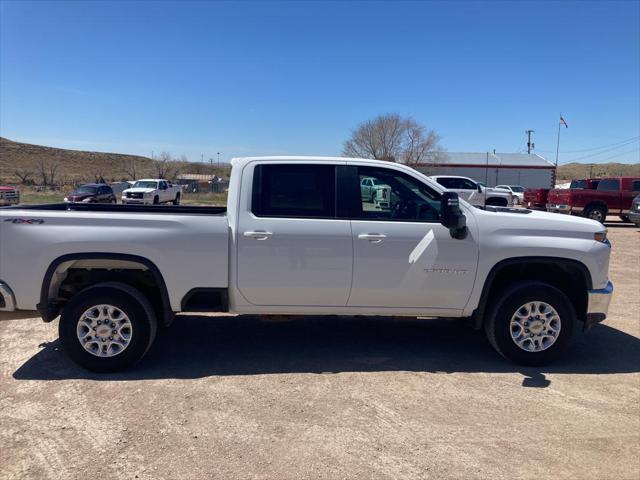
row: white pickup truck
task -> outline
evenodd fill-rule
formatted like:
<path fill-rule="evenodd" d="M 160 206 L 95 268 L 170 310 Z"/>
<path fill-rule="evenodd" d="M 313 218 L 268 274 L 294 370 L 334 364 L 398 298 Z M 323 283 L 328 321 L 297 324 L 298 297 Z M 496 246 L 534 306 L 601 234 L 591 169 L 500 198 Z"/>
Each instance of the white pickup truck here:
<path fill-rule="evenodd" d="M 133 186 L 122 191 L 122 195 L 121 199 L 123 204 L 153 204 L 172 203 L 179 206 L 181 197 L 181 187 L 178 185 L 174 185 L 163 179 L 143 179 L 135 182 Z"/>
<path fill-rule="evenodd" d="M 234 159 L 227 207 L 156 207 L 140 205 L 59 204 L 0 208 L 0 310 L 37 310 L 46 323 L 60 316 L 59 333 L 63 347 L 78 364 L 95 371 L 115 371 L 139 361 L 152 344 L 158 323 L 169 324 L 177 312 L 219 311 L 242 314 L 411 316 L 465 318 L 477 329 L 484 329 L 495 350 L 516 363 L 539 365 L 567 350 L 573 334 L 605 319 L 613 288 L 607 276 L 611 248 L 604 227 L 597 221 L 528 210 L 493 207 L 475 208 L 416 170 L 395 163 L 358 159 L 313 157 L 261 157 Z M 362 178 L 374 179 L 392 189 L 395 200 L 390 208 L 371 208 L 370 198 L 362 199 Z"/>
<path fill-rule="evenodd" d="M 462 199 L 475 206 L 499 206 L 504 207 L 514 205 L 514 197 L 511 192 L 503 189 L 487 187 L 467 177 L 455 176 L 432 176 L 431 178 L 448 190 L 456 192 Z"/>

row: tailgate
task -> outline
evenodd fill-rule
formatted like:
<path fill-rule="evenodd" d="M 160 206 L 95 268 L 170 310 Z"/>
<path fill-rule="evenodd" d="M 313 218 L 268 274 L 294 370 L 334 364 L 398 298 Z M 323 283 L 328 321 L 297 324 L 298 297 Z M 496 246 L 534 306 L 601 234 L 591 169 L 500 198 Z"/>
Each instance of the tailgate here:
<path fill-rule="evenodd" d="M 548 197 L 548 203 L 554 204 L 565 205 L 569 205 L 571 201 L 571 190 L 567 189 L 554 189 L 549 192 Z"/>

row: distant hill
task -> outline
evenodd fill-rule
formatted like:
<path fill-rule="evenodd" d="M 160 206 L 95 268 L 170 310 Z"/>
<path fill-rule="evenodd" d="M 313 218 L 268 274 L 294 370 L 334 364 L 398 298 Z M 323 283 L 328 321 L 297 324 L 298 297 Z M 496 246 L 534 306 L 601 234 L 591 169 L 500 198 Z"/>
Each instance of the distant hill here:
<path fill-rule="evenodd" d="M 157 176 L 156 161 L 143 156 L 62 149 L 16 142 L 0 137 L 0 184 L 20 184 L 25 176 L 28 183 L 43 184 L 41 171 L 43 167 L 50 174 L 52 169 L 57 165 L 53 183 L 68 185 L 79 181 L 92 182 L 102 178 L 107 182 L 133 179 L 134 175 L 138 178 Z M 229 166 L 218 169 L 207 164 L 175 161 L 171 163 L 168 176 L 177 173 L 214 173 L 228 177 Z"/>
<path fill-rule="evenodd" d="M 27 175 L 28 184 L 43 185 L 41 167 L 50 170 L 53 165 L 58 165 L 53 183 L 69 185 L 76 182 L 95 182 L 101 177 L 107 182 L 133 179 L 135 170 L 135 178 L 157 177 L 156 160 L 147 157 L 124 154 L 83 151 L 55 148 L 16 142 L 0 137 L 0 184 L 21 184 L 21 177 Z M 640 164 L 625 164 L 617 163 L 595 164 L 568 163 L 558 167 L 558 182 L 565 181 L 575 178 L 614 176 L 640 176 Z M 168 178 L 178 173 L 214 173 L 221 176 L 228 176 L 230 171 L 228 166 L 218 168 L 202 163 L 176 161 L 171 163 Z"/>
<path fill-rule="evenodd" d="M 592 164 L 574 163 L 559 165 L 557 174 L 558 182 L 571 180 L 577 178 L 585 178 L 594 177 L 592 178 L 615 176 L 631 176 L 640 177 L 640 163 L 633 164 L 613 163 Z"/>

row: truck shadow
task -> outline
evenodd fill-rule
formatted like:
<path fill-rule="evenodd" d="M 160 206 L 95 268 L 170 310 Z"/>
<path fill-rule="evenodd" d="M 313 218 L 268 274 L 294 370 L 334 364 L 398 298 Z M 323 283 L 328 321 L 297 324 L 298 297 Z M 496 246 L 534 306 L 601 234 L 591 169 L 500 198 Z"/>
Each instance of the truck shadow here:
<path fill-rule="evenodd" d="M 97 380 L 130 380 L 174 378 L 187 379 L 221 375 L 249 375 L 291 373 L 318 373 L 398 371 L 453 373 L 458 372 L 521 372 L 524 376 L 523 387 L 545 387 L 550 383 L 542 373 L 579 373 L 584 374 L 627 373 L 640 371 L 640 339 L 605 325 L 598 325 L 586 334 L 578 334 L 570 355 L 552 365 L 541 369 L 517 366 L 501 358 L 489 345 L 482 332 L 476 332 L 458 321 L 360 317 L 310 317 L 288 322 L 265 321 L 252 316 L 228 317 L 191 316 L 179 316 L 171 327 L 162 331 L 147 356 L 131 370 L 114 374 L 94 374 L 78 367 L 66 357 L 57 340 L 43 345 L 42 349 L 14 372 L 13 377 L 19 380 L 60 380 L 78 378 Z"/>

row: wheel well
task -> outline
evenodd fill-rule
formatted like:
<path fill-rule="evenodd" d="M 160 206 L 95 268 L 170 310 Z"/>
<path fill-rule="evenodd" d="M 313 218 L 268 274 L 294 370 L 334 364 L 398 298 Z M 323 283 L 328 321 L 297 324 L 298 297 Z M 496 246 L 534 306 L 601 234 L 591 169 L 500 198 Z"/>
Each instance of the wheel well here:
<path fill-rule="evenodd" d="M 490 273 L 484 288 L 479 306 L 473 314 L 475 328 L 480 328 L 487 309 L 504 289 L 513 284 L 520 281 L 539 281 L 552 285 L 565 293 L 572 303 L 578 319 L 583 320 L 586 316 L 588 297 L 587 292 L 591 287 L 591 280 L 588 271 L 584 265 L 578 262 L 564 259 L 531 259 L 515 259 L 499 263 Z"/>
<path fill-rule="evenodd" d="M 48 270 L 42 285 L 41 300 L 38 309 L 45 321 L 51 321 L 61 312 L 67 302 L 79 291 L 96 284 L 106 282 L 118 282 L 135 288 L 148 298 L 154 309 L 157 318 L 167 324 L 172 320 L 173 316 L 169 301 L 165 283 L 157 267 L 148 260 L 133 256 L 113 254 L 103 254 L 107 257 L 93 257 L 80 254 L 62 257 L 52 263 Z"/>
<path fill-rule="evenodd" d="M 588 203 L 584 208 L 583 211 L 586 212 L 590 209 L 595 207 L 599 207 L 605 210 L 605 215 L 608 211 L 607 205 L 605 203 L 597 201 L 596 201 Z"/>
<path fill-rule="evenodd" d="M 500 206 L 508 206 L 508 201 L 505 199 L 501 197 L 489 197 L 487 200 L 487 205 Z"/>

